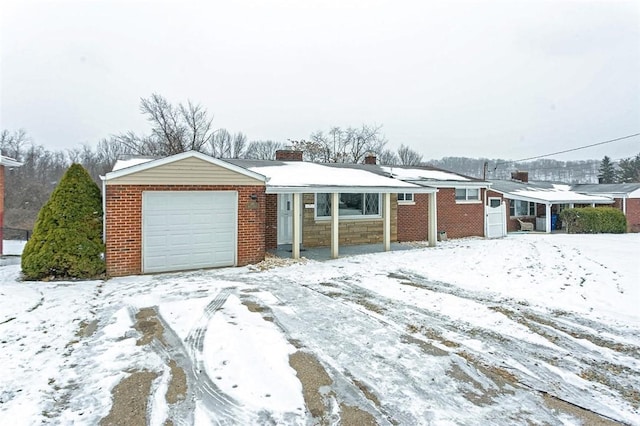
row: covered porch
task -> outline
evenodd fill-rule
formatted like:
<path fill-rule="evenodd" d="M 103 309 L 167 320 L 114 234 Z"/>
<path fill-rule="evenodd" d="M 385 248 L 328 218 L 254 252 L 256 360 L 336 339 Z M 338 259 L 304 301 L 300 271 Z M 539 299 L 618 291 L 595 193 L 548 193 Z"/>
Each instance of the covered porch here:
<path fill-rule="evenodd" d="M 276 251 L 279 257 L 288 257 L 290 249 L 290 257 L 297 259 L 301 257 L 301 250 L 308 251 L 307 256 L 311 254 L 319 258 L 334 259 L 338 258 L 342 249 L 346 253 L 371 252 L 374 246 L 383 251 L 402 248 L 391 241 L 391 220 L 392 194 L 410 192 L 428 194 L 429 203 L 428 218 L 428 238 L 429 246 L 434 247 L 437 241 L 437 188 L 428 188 L 389 179 L 388 186 L 305 186 L 295 187 L 271 186 L 267 183 L 266 194 L 290 195 L 291 201 L 290 225 L 278 219 L 278 226 L 290 226 L 292 235 L 291 244 L 285 246 L 279 245 Z M 379 194 L 380 202 L 378 220 L 382 219 L 382 244 L 340 245 L 340 225 L 343 221 L 351 223 L 357 223 L 352 217 L 346 218 L 341 214 L 340 203 L 340 194 Z M 313 194 L 316 201 L 319 193 L 328 199 L 328 216 L 322 219 L 330 223 L 330 247 L 317 247 L 301 249 L 303 240 L 304 227 L 302 223 L 302 213 L 304 208 L 316 208 L 316 205 L 303 204 L 303 194 Z"/>

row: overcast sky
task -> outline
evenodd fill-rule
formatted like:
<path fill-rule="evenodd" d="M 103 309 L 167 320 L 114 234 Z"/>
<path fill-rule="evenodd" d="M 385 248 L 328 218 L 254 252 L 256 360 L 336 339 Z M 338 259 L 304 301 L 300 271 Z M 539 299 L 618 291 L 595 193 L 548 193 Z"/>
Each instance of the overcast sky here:
<path fill-rule="evenodd" d="M 189 99 L 206 107 L 214 117 L 214 126 L 247 133 L 249 140 L 307 139 L 312 132 L 336 126 L 381 125 L 392 150 L 405 143 L 429 159 L 457 156 L 519 159 L 585 145 L 640 132 L 640 1 L 493 1 L 455 2 L 260 0 L 191 2 L 183 1 L 1 1 L 0 128 L 12 130 L 24 128 L 37 144 L 53 150 L 96 144 L 100 139 L 129 130 L 145 133 L 149 128 L 139 110 L 140 99 L 156 92 L 176 103 Z M 616 159 L 640 153 L 639 137 L 555 157 L 560 160 L 611 157 Z"/>

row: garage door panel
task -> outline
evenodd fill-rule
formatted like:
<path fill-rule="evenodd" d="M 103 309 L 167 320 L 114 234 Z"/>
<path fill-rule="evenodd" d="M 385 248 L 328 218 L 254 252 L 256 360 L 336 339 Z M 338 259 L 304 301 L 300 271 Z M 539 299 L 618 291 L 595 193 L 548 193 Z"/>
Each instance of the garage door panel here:
<path fill-rule="evenodd" d="M 143 272 L 156 272 L 226 266 L 234 266 L 236 257 L 237 207 L 237 193 L 230 191 L 151 191 L 143 193 Z"/>

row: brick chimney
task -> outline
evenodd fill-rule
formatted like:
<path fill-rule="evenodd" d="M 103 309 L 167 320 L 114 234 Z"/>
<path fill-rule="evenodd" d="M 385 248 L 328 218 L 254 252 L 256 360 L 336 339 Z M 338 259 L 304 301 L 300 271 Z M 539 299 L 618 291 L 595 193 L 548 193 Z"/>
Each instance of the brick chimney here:
<path fill-rule="evenodd" d="M 376 155 L 372 153 L 368 153 L 365 157 L 364 162 L 364 164 L 374 165 L 377 164 L 377 159 Z"/>
<path fill-rule="evenodd" d="M 521 171 L 511 172 L 511 179 L 517 181 L 523 182 L 524 183 L 528 183 L 528 172 Z"/>
<path fill-rule="evenodd" d="M 303 161 L 303 151 L 296 150 L 290 149 L 282 149 L 276 151 L 276 160 L 285 161 Z"/>

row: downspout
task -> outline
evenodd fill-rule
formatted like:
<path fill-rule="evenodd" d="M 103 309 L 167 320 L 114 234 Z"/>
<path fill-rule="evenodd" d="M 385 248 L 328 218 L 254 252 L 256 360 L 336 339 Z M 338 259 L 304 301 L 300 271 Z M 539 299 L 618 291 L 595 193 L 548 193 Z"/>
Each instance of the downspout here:
<path fill-rule="evenodd" d="M 485 216 L 484 223 L 484 237 L 487 238 L 488 232 L 488 201 L 487 188 L 485 188 L 484 191 L 484 212 Z M 486 167 L 487 163 L 485 161 L 485 175 L 486 173 Z"/>
<path fill-rule="evenodd" d="M 107 244 L 106 243 L 106 177 L 104 176 L 100 176 L 100 178 L 102 182 L 102 202 L 103 214 L 102 218 L 103 222 L 103 243 Z"/>

